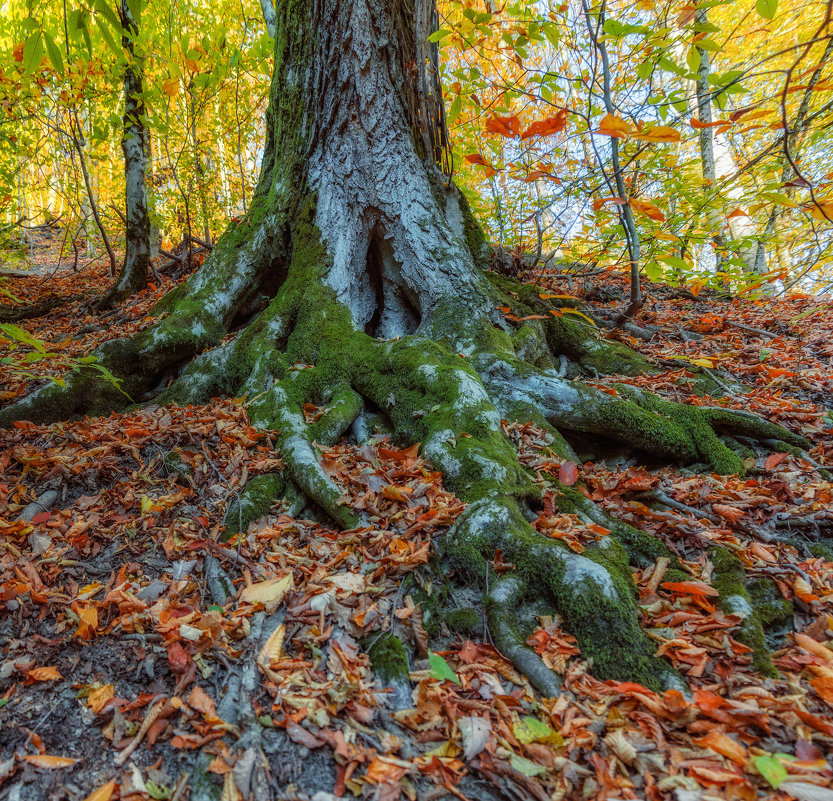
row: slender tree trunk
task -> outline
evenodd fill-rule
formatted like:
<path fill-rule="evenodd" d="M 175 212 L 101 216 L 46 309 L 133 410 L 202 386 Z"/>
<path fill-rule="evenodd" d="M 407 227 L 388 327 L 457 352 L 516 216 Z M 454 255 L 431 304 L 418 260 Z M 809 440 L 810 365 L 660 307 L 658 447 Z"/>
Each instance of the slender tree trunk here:
<path fill-rule="evenodd" d="M 270 37 L 275 38 L 276 32 L 276 19 L 275 6 L 273 0 L 260 0 L 265 25 Z"/>
<path fill-rule="evenodd" d="M 722 202 L 720 208 L 714 208 L 713 203 L 718 201 L 720 196 L 717 178 L 714 129 L 710 126 L 713 121 L 712 104 L 713 89 L 708 80 L 710 72 L 710 54 L 708 50 L 696 46 L 699 57 L 696 86 L 698 114 L 700 122 L 707 126 L 700 129 L 698 133 L 704 189 L 711 209 L 708 214 L 715 232 L 713 238 L 715 244 L 716 266 L 718 271 L 724 269 L 726 260 L 729 256 L 729 244 L 723 231 L 724 224 Z M 740 246 L 739 251 L 747 272 L 752 272 L 755 268 L 754 254 L 749 246 Z M 733 238 L 738 239 L 750 233 L 729 220 L 728 225 Z M 708 10 L 704 8 L 696 11 L 695 22 L 704 25 L 708 23 Z M 727 150 L 726 157 L 731 158 Z"/>
<path fill-rule="evenodd" d="M 157 201 L 154 186 L 154 159 L 151 132 L 149 128 L 145 127 L 145 154 L 147 167 L 145 185 L 147 191 L 148 207 L 148 215 L 150 219 L 150 260 L 158 258 L 160 251 L 162 237 L 157 218 Z"/>
<path fill-rule="evenodd" d="M 135 51 L 135 41 L 139 31 L 140 19 L 135 19 L 128 0 L 122 0 L 118 10 L 123 30 L 122 43 L 127 59 L 124 72 L 125 109 L 123 119 L 122 147 L 125 167 L 125 256 L 118 278 L 112 288 L 98 304 L 102 308 L 124 299 L 147 286 L 151 249 L 151 235 L 146 180 L 148 144 L 146 140 L 145 105 L 143 94 L 143 68 L 141 57 L 137 58 Z"/>

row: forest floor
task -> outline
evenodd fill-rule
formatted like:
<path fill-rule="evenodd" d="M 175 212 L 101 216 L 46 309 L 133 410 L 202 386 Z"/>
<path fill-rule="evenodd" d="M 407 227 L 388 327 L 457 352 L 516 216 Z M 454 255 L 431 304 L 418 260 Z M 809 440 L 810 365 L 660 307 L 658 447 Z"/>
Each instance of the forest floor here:
<path fill-rule="evenodd" d="M 833 788 L 833 564 L 823 546 L 833 544 L 833 486 L 808 462 L 782 452 L 748 463 L 748 478 L 731 478 L 648 464 L 623 451 L 577 465 L 558 463 L 543 449 L 541 433 L 531 426 L 506 428 L 531 470 L 581 481 L 589 494 L 611 512 L 664 540 L 691 574 L 690 582 L 664 582 L 665 561 L 635 573 L 644 628 L 694 691 L 657 694 L 637 684 L 599 681 L 558 619 L 544 618 L 528 642 L 563 679 L 564 693 L 542 700 L 489 643 L 488 631 L 442 632 L 442 652 L 432 656 L 409 587 L 463 507 L 411 443 L 340 444 L 322 451 L 322 464 L 369 525 L 340 533 L 314 521 L 290 519 L 277 507 L 237 539 L 222 543 L 224 513 L 249 478 L 281 465 L 271 435 L 250 427 L 242 399 L 223 399 L 196 408 L 147 406 L 128 413 L 45 426 L 22 423 L 0 434 L 0 801 L 90 801 L 209 798 L 190 778 L 199 759 L 225 801 L 262 797 L 265 782 L 279 789 L 277 798 L 472 799 L 788 799 L 831 801 Z M 691 364 L 732 374 L 749 388 L 720 402 L 766 416 L 812 439 L 815 463 L 833 465 L 833 350 L 833 302 L 807 296 L 719 299 L 649 284 L 640 322 L 660 327 L 651 342 L 619 336 L 668 368 L 654 377 L 586 379 L 613 392 L 618 379 L 685 401 L 681 385 Z M 47 347 L 0 338 L 0 402 L 25 394 L 33 376 L 59 376 L 98 344 L 148 326 L 151 305 L 174 285 L 165 279 L 105 316 L 92 313 L 88 300 L 108 284 L 103 268 L 78 274 L 63 268 L 45 284 L 41 276 L 7 278 L 2 286 L 24 301 L 84 295 L 21 327 Z M 754 671 L 749 648 L 736 639 L 742 617 L 719 610 L 707 548 L 715 543 L 737 553 L 751 578 L 771 578 L 789 612 L 766 631 L 779 676 L 771 678 Z M 366 656 L 369 642 L 391 626 L 419 655 L 410 666 L 414 708 L 394 714 Z M 578 551 L 608 533 L 558 510 L 549 495 L 535 527 Z M 574 294 L 598 306 L 615 306 L 622 279 L 612 274 L 586 283 L 545 275 L 539 283 L 552 294 Z M 268 766 L 264 772 L 225 698 L 246 674 L 258 678 L 243 702 L 257 715 Z M 215 604 L 203 567 L 216 559 L 233 579 L 237 592 L 224 606 Z M 677 502 L 672 508 L 655 504 L 658 493 Z"/>

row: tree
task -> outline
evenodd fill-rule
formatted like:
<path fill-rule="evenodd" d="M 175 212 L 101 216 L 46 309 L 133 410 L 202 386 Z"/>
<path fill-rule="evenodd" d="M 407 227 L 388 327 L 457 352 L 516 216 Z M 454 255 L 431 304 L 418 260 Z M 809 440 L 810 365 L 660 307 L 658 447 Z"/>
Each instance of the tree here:
<path fill-rule="evenodd" d="M 251 421 L 276 432 L 286 470 L 268 481 L 268 496 L 306 499 L 345 529 L 361 523 L 316 457 L 315 443 L 333 443 L 370 410 L 388 417 L 398 438 L 420 447 L 468 506 L 442 545 L 447 573 L 476 591 L 496 644 L 545 694 L 557 691 L 557 680 L 519 635 L 515 617 L 531 600 L 542 599 L 560 612 L 598 676 L 637 680 L 651 687 L 681 686 L 680 678 L 655 652 L 639 626 L 631 568 L 670 558 L 669 581 L 688 575 L 661 542 L 607 515 L 574 485 L 575 453 L 562 431 L 599 441 L 620 441 L 659 458 L 694 463 L 721 473 L 742 473 L 744 463 L 721 432 L 805 446 L 803 439 L 755 416 L 713 407 L 679 405 L 622 384 L 613 396 L 574 379 L 592 373 L 637 373 L 656 369 L 626 346 L 602 339 L 576 308 L 553 309 L 539 290 L 487 272 L 490 248 L 461 194 L 438 165 L 448 164 L 444 111 L 428 38 L 438 25 L 433 3 L 426 0 L 283 0 L 276 5 L 274 65 L 262 169 L 247 215 L 227 229 L 204 266 L 158 305 L 159 320 L 133 338 L 107 342 L 96 351 L 96 362 L 0 411 L 0 422 L 58 420 L 77 413 L 101 413 L 147 397 L 190 404 L 223 392 L 247 396 Z M 540 503 L 540 492 L 501 427 L 501 420 L 536 423 L 548 433 L 553 457 L 565 463 L 558 504 L 612 530 L 605 545 L 577 553 L 536 533 L 527 521 Z M 256 517 L 265 482 L 244 489 L 238 526 Z M 762 648 L 761 624 L 753 612 L 744 623 L 744 636 Z M 327 406 L 322 418 L 307 425 L 302 409 L 308 401 Z M 706 372 L 701 385 L 715 389 Z M 498 550 L 504 567 L 494 570 Z"/>
<path fill-rule="evenodd" d="M 151 247 L 146 174 L 148 159 L 148 135 L 145 124 L 145 103 L 143 95 L 143 70 L 141 58 L 137 58 L 135 50 L 135 40 L 138 34 L 140 19 L 135 16 L 128 0 L 121 0 L 119 7 L 119 18 L 123 29 L 122 44 L 127 60 L 124 70 L 124 107 L 122 145 L 125 167 L 125 257 L 118 277 L 113 287 L 99 302 L 99 307 L 105 307 L 117 302 L 146 287 L 150 262 Z M 138 6 L 135 14 L 140 13 Z"/>

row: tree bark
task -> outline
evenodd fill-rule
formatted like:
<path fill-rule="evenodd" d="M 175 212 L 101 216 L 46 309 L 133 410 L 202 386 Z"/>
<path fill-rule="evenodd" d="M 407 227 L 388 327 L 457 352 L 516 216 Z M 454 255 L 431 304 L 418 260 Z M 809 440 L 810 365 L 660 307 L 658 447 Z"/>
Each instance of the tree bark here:
<path fill-rule="evenodd" d="M 546 432 L 553 459 L 577 459 L 562 432 L 619 441 L 662 458 L 705 465 L 721 473 L 743 472 L 743 464 L 721 432 L 803 446 L 803 439 L 754 416 L 706 406 L 682 406 L 624 385 L 612 396 L 573 379 L 583 374 L 648 372 L 654 368 L 628 347 L 603 340 L 580 315 L 553 316 L 539 289 L 483 272 L 490 250 L 461 195 L 441 168 L 447 143 L 436 63 L 426 40 L 437 24 L 433 2 L 415 0 L 282 0 L 276 7 L 275 53 L 262 171 L 244 219 L 230 225 L 201 269 L 159 303 L 160 320 L 131 339 L 108 342 L 96 351 L 97 362 L 67 377 L 65 388 L 52 384 L 0 411 L 0 426 L 21 418 L 45 421 L 125 406 L 125 398 L 198 403 L 223 392 L 246 398 L 252 425 L 275 431 L 285 470 L 244 490 L 227 532 L 243 531 L 273 497 L 283 497 L 290 509 L 300 513 L 307 501 L 342 528 L 355 528 L 363 520 L 319 462 L 317 444 L 333 443 L 352 428 L 360 439 L 365 408 L 388 418 L 399 441 L 421 444 L 421 450 L 468 506 L 439 548 L 442 570 L 437 580 L 467 583 L 498 647 L 546 694 L 558 692 L 558 681 L 526 643 L 518 616 L 534 599 L 544 599 L 562 615 L 599 677 L 636 680 L 654 688 L 685 686 L 641 631 L 631 564 L 643 567 L 670 553 L 659 541 L 611 518 L 575 488 L 557 486 L 560 507 L 610 528 L 611 539 L 578 555 L 530 526 L 541 503 L 541 491 L 502 429 L 501 421 L 533 422 Z M 325 407 L 323 417 L 307 425 L 303 411 L 306 402 Z M 498 577 L 492 562 L 498 550 L 514 568 Z M 508 305 L 517 319 L 509 321 L 500 308 Z M 678 581 L 688 575 L 673 561 Z"/>
<path fill-rule="evenodd" d="M 151 232 L 146 181 L 148 157 L 148 148 L 143 89 L 143 68 L 141 58 L 137 58 L 135 51 L 135 41 L 139 31 L 140 19 L 135 19 L 128 0 L 121 0 L 118 10 L 123 30 L 122 43 L 127 59 L 124 72 L 124 84 L 125 106 L 123 120 L 122 148 L 125 166 L 125 257 L 118 277 L 113 287 L 98 304 L 99 308 L 105 308 L 130 296 L 146 287 L 150 265 L 151 245 Z"/>

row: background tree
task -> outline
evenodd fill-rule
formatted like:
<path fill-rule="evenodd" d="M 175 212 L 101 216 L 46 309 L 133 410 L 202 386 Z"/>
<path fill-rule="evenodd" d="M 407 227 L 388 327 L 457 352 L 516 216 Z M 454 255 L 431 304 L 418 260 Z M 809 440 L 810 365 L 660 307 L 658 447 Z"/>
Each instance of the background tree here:
<path fill-rule="evenodd" d="M 122 0 L 119 9 L 119 19 L 123 29 L 122 40 L 126 61 L 124 69 L 124 126 L 121 146 L 124 155 L 125 175 L 125 256 L 117 281 L 111 290 L 99 303 L 103 307 L 122 299 L 146 287 L 150 265 L 151 245 L 150 239 L 151 231 L 146 180 L 149 144 L 145 121 L 146 112 L 143 89 L 143 71 L 141 55 L 137 58 L 135 40 L 139 30 L 141 18 L 134 16 L 129 0 Z M 140 14 L 138 5 L 136 15 Z"/>

